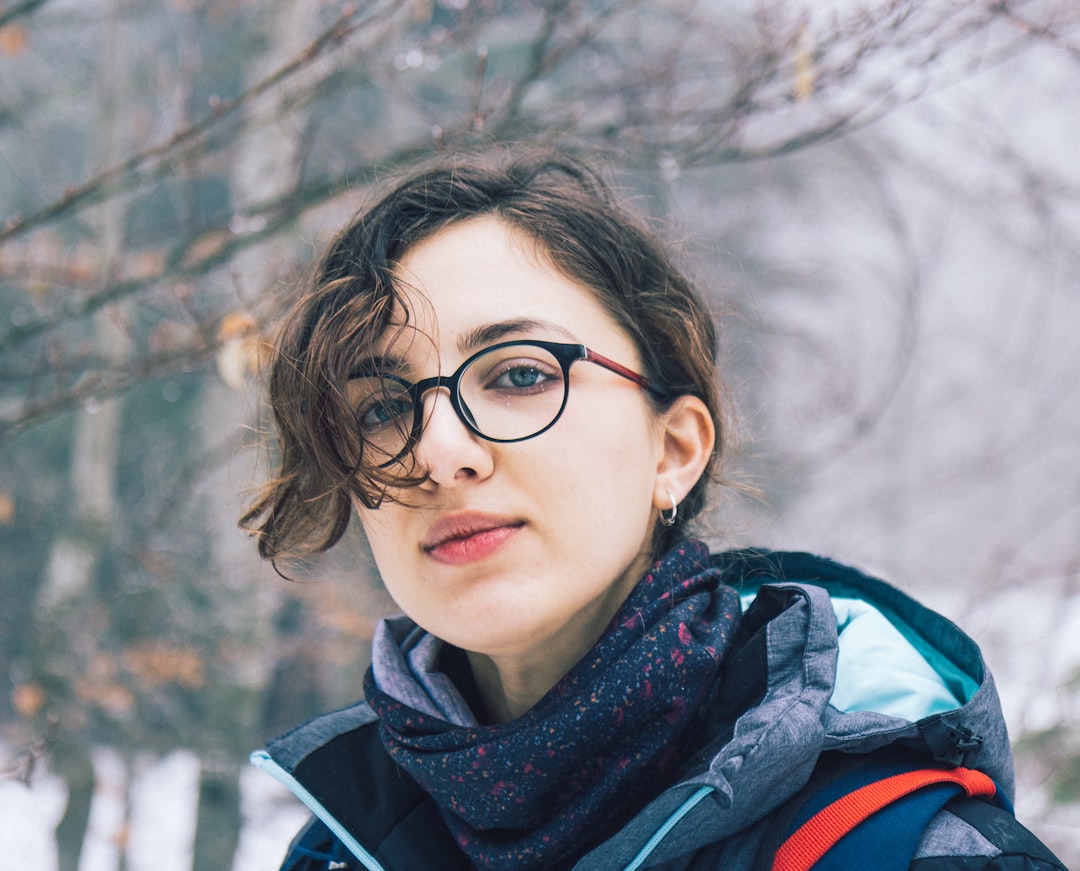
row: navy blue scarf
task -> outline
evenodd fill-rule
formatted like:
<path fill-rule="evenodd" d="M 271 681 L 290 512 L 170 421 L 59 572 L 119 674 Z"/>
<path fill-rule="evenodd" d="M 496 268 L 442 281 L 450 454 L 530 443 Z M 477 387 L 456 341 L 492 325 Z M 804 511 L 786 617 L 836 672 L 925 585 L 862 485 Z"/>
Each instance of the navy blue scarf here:
<path fill-rule="evenodd" d="M 702 542 L 688 541 L 666 554 L 638 584 L 593 649 L 530 710 L 509 723 L 471 727 L 455 725 L 399 702 L 377 687 L 370 669 L 365 680 L 366 698 L 380 718 L 380 733 L 390 756 L 434 798 L 458 844 L 478 868 L 502 871 L 558 867 L 592 847 L 669 783 L 691 749 L 690 740 L 719 687 L 720 664 L 739 621 L 739 595 L 723 583 L 720 571 L 708 567 L 708 550 Z"/>

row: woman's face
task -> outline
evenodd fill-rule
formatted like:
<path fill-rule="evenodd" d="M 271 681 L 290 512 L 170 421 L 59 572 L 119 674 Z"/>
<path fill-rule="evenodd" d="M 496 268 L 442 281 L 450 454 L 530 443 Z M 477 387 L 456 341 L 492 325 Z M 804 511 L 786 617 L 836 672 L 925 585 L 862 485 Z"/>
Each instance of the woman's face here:
<path fill-rule="evenodd" d="M 457 417 L 444 388 L 425 394 L 426 425 L 414 456 L 428 480 L 402 494 L 403 503 L 387 502 L 377 509 L 357 508 L 383 580 L 399 607 L 426 630 L 458 647 L 491 657 L 543 657 L 553 649 L 585 651 L 597 638 L 647 566 L 656 506 L 668 507 L 657 473 L 664 451 L 663 427 L 640 386 L 599 366 L 580 361 L 571 366 L 568 404 L 554 427 L 531 440 L 494 444 L 471 433 Z M 579 343 L 637 372 L 642 364 L 634 344 L 587 288 L 561 274 L 533 251 L 532 243 L 495 218 L 481 217 L 454 224 L 412 248 L 396 269 L 412 313 L 409 330 L 391 346 L 409 381 L 453 373 L 466 357 L 496 342 L 523 339 Z"/>

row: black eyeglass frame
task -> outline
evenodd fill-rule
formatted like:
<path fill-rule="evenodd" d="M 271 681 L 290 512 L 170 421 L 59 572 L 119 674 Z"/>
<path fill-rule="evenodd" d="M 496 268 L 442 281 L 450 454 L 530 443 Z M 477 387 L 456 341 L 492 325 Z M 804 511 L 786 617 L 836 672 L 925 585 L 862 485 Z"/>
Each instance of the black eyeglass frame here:
<path fill-rule="evenodd" d="M 514 443 L 534 438 L 549 430 L 559 420 L 567 405 L 570 389 L 570 367 L 577 361 L 591 362 L 628 380 L 660 399 L 669 399 L 672 395 L 646 377 L 580 344 L 532 340 L 512 340 L 488 346 L 471 355 L 450 375 L 429 377 L 414 383 L 391 373 L 379 376 L 401 384 L 412 405 L 413 419 L 409 434 L 401 450 L 390 459 L 376 466 L 384 469 L 397 462 L 414 449 L 422 434 L 424 414 L 422 396 L 430 390 L 443 387 L 447 388 L 452 405 L 458 417 L 470 432 L 487 441 L 495 443 Z M 515 346 L 540 348 L 551 354 L 561 366 L 563 381 L 563 398 L 558 410 L 549 423 L 530 435 L 511 438 L 490 437 L 479 429 L 458 390 L 463 373 L 478 359 L 494 351 Z M 352 377 L 370 377 L 361 372 Z"/>

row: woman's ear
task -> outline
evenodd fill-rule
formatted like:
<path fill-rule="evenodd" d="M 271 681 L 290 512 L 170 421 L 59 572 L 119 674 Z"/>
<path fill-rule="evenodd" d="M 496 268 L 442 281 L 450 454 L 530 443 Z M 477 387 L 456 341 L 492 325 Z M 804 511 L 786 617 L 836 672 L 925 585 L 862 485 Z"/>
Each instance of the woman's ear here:
<path fill-rule="evenodd" d="M 653 504 L 658 511 L 670 511 L 672 498 L 677 503 L 682 501 L 698 481 L 708 465 L 716 439 L 714 422 L 705 403 L 696 396 L 686 395 L 679 398 L 660 418 L 662 444 L 654 487 Z"/>

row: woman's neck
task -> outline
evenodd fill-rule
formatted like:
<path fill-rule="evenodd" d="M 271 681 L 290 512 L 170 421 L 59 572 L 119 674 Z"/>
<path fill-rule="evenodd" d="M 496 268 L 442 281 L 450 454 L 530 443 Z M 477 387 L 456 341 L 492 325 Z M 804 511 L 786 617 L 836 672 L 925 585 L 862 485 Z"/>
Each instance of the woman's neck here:
<path fill-rule="evenodd" d="M 507 722 L 520 716 L 533 707 L 558 681 L 573 666 L 572 662 L 565 666 L 546 659 L 533 667 L 515 667 L 506 662 L 500 663 L 485 655 L 469 652 L 468 658 L 483 706 L 482 719 L 490 723 Z"/>
<path fill-rule="evenodd" d="M 468 651 L 468 659 L 484 709 L 481 718 L 491 723 L 507 722 L 522 715 L 540 701 L 546 693 L 583 658 L 599 639 L 626 596 L 619 589 L 604 606 L 591 614 L 583 613 L 549 637 L 527 650 L 517 650 L 511 655 L 490 655 Z"/>
<path fill-rule="evenodd" d="M 567 622 L 536 635 L 527 645 L 499 653 L 468 652 L 468 658 L 484 708 L 482 719 L 492 723 L 507 722 L 520 716 L 530 709 L 587 654 L 601 637 L 650 563 L 650 556 L 643 553 L 609 588 L 588 607 L 580 610 Z"/>

